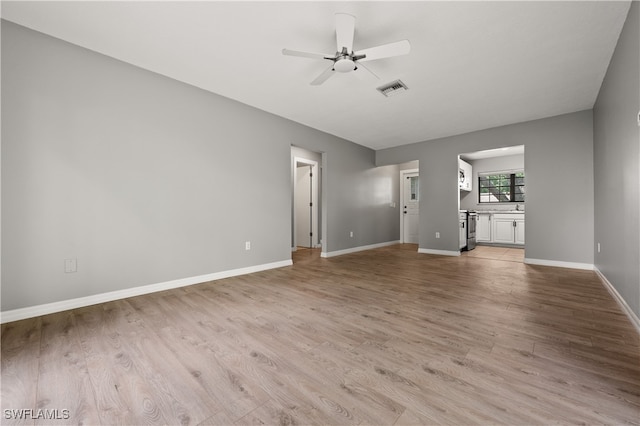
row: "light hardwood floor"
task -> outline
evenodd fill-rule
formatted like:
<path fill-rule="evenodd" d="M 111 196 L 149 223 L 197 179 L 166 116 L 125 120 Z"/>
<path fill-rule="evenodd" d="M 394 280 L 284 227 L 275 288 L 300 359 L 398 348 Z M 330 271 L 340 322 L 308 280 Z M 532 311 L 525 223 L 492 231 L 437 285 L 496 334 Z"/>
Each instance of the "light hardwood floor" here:
<path fill-rule="evenodd" d="M 417 253 L 415 245 L 398 245 L 326 259 L 320 258 L 316 250 L 296 251 L 292 266 L 89 307 L 2 325 L 2 424 L 22 423 L 6 417 L 9 409 L 68 410 L 69 419 L 26 421 L 22 424 L 277 424 L 362 425 L 459 424 L 638 424 L 640 420 L 640 340 L 634 329 L 593 272 L 536 266 L 475 256 L 445 257 Z"/>
<path fill-rule="evenodd" d="M 505 247 L 485 245 L 478 245 L 473 250 L 462 252 L 462 256 L 500 260 L 510 261 L 524 263 L 524 248 Z"/>

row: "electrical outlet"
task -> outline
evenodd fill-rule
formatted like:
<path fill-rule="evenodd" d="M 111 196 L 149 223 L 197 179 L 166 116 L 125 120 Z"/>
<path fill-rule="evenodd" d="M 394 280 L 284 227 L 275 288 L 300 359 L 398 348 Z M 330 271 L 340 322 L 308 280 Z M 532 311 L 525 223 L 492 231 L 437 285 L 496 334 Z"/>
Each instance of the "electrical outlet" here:
<path fill-rule="evenodd" d="M 599 241 L 597 244 L 597 252 L 600 253 L 601 251 L 601 247 Z"/>
<path fill-rule="evenodd" d="M 435 235 L 436 239 L 439 239 L 440 237 L 440 232 L 436 232 Z"/>
<path fill-rule="evenodd" d="M 638 113 L 637 119 L 637 123 L 640 128 L 640 110 Z"/>
<path fill-rule="evenodd" d="M 65 259 L 64 262 L 64 269 L 65 273 L 73 273 L 77 272 L 77 259 L 73 258 L 74 259 Z"/>
<path fill-rule="evenodd" d="M 245 244 L 245 250 L 247 251 L 251 250 L 251 243 L 250 241 L 246 241 Z"/>
<path fill-rule="evenodd" d="M 350 231 L 350 237 L 353 238 L 353 231 Z"/>

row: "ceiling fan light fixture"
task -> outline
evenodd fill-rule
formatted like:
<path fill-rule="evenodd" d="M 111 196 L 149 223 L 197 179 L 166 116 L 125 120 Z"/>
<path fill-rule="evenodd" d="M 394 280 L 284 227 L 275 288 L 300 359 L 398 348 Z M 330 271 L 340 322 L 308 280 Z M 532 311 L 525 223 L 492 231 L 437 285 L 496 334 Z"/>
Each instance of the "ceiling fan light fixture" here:
<path fill-rule="evenodd" d="M 336 13 L 336 37 L 337 49 L 335 55 L 291 50 L 286 48 L 282 50 L 283 55 L 303 57 L 314 59 L 327 60 L 332 61 L 332 65 L 328 68 L 314 80 L 309 84 L 316 86 L 321 84 L 333 75 L 333 70 L 342 73 L 348 73 L 357 70 L 359 65 L 371 75 L 377 79 L 380 78 L 363 64 L 363 62 L 377 60 L 402 55 L 408 54 L 410 50 L 410 44 L 408 40 L 403 40 L 385 44 L 357 51 L 353 51 L 353 41 L 355 32 L 355 16 L 343 13 Z"/>
<path fill-rule="evenodd" d="M 344 58 L 336 61 L 334 65 L 334 70 L 343 73 L 353 71 L 356 67 L 355 62 L 352 60 L 348 58 Z"/>

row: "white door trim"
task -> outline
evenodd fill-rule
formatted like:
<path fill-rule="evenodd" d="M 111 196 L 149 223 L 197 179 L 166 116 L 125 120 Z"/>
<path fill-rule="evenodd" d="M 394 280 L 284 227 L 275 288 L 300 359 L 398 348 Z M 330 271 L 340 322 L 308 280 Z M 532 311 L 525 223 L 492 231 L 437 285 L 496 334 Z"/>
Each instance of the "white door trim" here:
<path fill-rule="evenodd" d="M 400 210 L 399 214 L 400 228 L 400 243 L 404 243 L 404 217 L 403 210 L 404 212 L 403 206 L 405 205 L 404 194 L 404 181 L 407 174 L 419 173 L 419 169 L 408 169 L 400 171 Z"/>
<path fill-rule="evenodd" d="M 300 157 L 294 157 L 293 165 L 294 173 L 293 186 L 294 184 L 294 194 L 296 194 L 297 184 L 297 175 L 298 169 L 297 164 L 300 163 L 310 165 L 312 176 L 311 180 L 312 184 L 311 197 L 311 201 L 313 205 L 312 212 L 312 223 L 311 232 L 313 233 L 312 244 L 313 247 L 319 247 L 318 238 L 319 238 L 318 231 L 318 218 L 319 214 L 318 209 L 318 162 Z M 296 226 L 296 216 L 294 211 L 293 218 L 293 251 L 297 247 Z"/>

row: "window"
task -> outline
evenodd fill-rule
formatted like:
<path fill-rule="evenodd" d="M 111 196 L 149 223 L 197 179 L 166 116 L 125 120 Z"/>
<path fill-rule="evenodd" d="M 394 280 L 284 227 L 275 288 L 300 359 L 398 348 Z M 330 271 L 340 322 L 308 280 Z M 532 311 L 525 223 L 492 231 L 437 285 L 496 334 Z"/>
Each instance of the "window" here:
<path fill-rule="evenodd" d="M 479 175 L 479 203 L 501 203 L 518 202 L 523 203 L 525 200 L 525 194 L 524 171 L 518 171 L 516 172 L 510 172 Z"/>
<path fill-rule="evenodd" d="M 407 179 L 410 179 L 410 200 L 413 201 L 418 201 L 419 187 L 419 177 L 417 176 L 413 176 L 411 177 L 407 177 Z"/>

